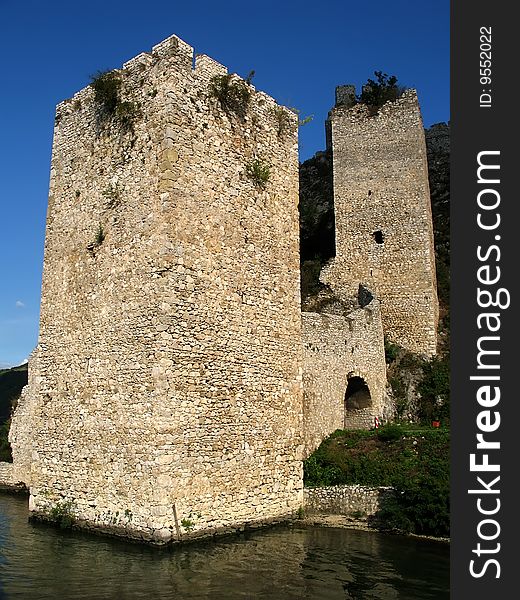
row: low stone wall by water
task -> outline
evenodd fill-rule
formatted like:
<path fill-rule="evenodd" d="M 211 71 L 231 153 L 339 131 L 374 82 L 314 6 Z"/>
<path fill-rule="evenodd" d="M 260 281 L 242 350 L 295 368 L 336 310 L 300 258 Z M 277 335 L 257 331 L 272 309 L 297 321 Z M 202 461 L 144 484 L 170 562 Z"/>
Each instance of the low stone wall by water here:
<path fill-rule="evenodd" d="M 4 462 L 0 462 L 0 491 L 23 491 L 26 489 L 24 484 L 16 479 L 14 475 L 13 467 L 13 463 Z"/>
<path fill-rule="evenodd" d="M 394 489 L 390 487 L 370 487 L 358 485 L 338 486 L 307 488 L 304 489 L 304 510 L 307 515 L 320 515 L 318 514 L 353 516 L 358 518 L 362 517 L 367 518 L 376 514 L 386 499 L 394 495 Z"/>

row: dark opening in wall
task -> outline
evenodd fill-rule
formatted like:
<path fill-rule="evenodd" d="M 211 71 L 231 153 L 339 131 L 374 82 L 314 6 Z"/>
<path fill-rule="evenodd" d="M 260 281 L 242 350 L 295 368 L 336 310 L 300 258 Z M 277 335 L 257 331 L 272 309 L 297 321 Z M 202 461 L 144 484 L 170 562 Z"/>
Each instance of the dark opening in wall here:
<path fill-rule="evenodd" d="M 345 395 L 345 409 L 346 413 L 353 410 L 357 410 L 370 407 L 372 402 L 370 391 L 366 383 L 362 377 L 354 376 L 349 378 Z"/>
<path fill-rule="evenodd" d="M 377 244 L 383 244 L 384 242 L 384 236 L 382 231 L 381 230 L 377 230 L 372 234 Z"/>

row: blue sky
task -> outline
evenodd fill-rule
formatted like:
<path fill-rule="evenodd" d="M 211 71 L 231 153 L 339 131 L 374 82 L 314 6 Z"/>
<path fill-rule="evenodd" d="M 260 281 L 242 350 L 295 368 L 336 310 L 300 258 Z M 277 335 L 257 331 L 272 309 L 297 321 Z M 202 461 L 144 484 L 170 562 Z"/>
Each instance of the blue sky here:
<path fill-rule="evenodd" d="M 146 3 L 131 0 L 72 2 L 33 0 L 0 0 L 0 45 L 2 60 L 0 107 L 1 130 L 0 151 L 0 256 L 3 264 L 0 282 L 0 367 L 22 363 L 37 343 L 43 247 L 52 137 L 55 105 L 89 83 L 89 76 L 99 70 L 121 67 L 122 63 L 174 33 L 192 45 L 197 53 L 206 53 L 244 77 L 255 69 L 254 85 L 284 104 L 300 109 L 303 115 L 314 115 L 313 121 L 300 129 L 300 160 L 306 159 L 324 147 L 324 120 L 334 101 L 334 86 L 351 82 L 360 87 L 377 69 L 397 76 L 400 83 L 418 90 L 425 126 L 449 119 L 449 0 L 339 1 L 277 1 L 153 1 Z"/>

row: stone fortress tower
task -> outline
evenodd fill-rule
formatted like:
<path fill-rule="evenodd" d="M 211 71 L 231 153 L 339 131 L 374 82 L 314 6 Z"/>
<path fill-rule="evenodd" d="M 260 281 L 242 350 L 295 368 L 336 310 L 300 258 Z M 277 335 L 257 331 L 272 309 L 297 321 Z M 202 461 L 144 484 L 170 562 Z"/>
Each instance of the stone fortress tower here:
<path fill-rule="evenodd" d="M 53 146 L 38 351 L 31 365 L 31 385 L 22 399 L 20 414 L 31 415 L 31 423 L 14 423 L 12 435 L 14 460 L 30 489 L 30 509 L 38 516 L 70 511 L 82 526 L 160 543 L 295 514 L 302 501 L 302 362 L 299 278 L 298 171 L 297 117 L 268 96 L 241 82 L 242 114 L 226 111 L 211 91 L 212 77 L 225 75 L 228 70 L 205 55 L 193 58 L 193 48 L 174 36 L 128 62 L 114 76 L 119 99 L 110 119 L 89 86 L 58 106 Z M 268 163 L 268 180 L 255 178 L 255 168 Z"/>
<path fill-rule="evenodd" d="M 30 487 L 30 510 L 42 519 L 71 515 L 80 526 L 161 544 L 283 519 L 297 512 L 302 502 L 302 459 L 336 428 L 368 428 L 393 412 L 386 393 L 385 334 L 408 349 L 425 354 L 434 354 L 437 311 L 433 242 L 422 124 L 415 92 L 410 91 L 372 116 L 364 106 L 350 106 L 351 88 L 339 88 L 329 127 L 333 155 L 336 222 L 336 257 L 321 274 L 339 300 L 321 312 L 300 312 L 297 117 L 205 55 L 193 56 L 193 48 L 174 35 L 110 74 L 108 104 L 101 105 L 91 85 L 57 107 L 46 234 L 39 343 L 31 358 L 29 380 L 13 416 L 10 434 L 16 478 Z"/>
<path fill-rule="evenodd" d="M 430 356 L 436 353 L 438 310 L 433 233 L 424 129 L 415 90 L 406 90 L 400 99 L 386 103 L 375 115 L 370 107 L 355 103 L 355 88 L 349 85 L 337 87 L 336 105 L 329 115 L 328 142 L 333 158 L 334 205 L 336 229 L 336 256 L 324 270 L 321 279 L 330 286 L 339 297 L 348 298 L 357 292 L 359 283 L 363 283 L 380 299 L 384 333 L 392 341 L 413 352 Z"/>

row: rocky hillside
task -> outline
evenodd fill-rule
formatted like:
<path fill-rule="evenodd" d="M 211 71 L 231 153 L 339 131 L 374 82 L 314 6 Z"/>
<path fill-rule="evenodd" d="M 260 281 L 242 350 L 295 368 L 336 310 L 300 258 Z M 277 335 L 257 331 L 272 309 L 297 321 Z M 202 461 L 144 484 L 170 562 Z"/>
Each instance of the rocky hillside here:
<path fill-rule="evenodd" d="M 28 368 L 26 364 L 8 369 L 0 369 L 0 425 L 10 418 L 12 404 L 19 396 L 23 387 L 27 384 L 28 374 Z"/>
<path fill-rule="evenodd" d="M 6 461 L 10 462 L 12 459 L 10 446 L 8 442 L 8 435 L 11 411 L 12 407 L 19 397 L 23 387 L 27 384 L 28 376 L 28 366 L 26 364 L 8 369 L 0 369 L 0 461 Z"/>
<path fill-rule="evenodd" d="M 441 324 L 445 329 L 449 329 L 449 289 L 450 261 L 450 127 L 444 123 L 439 123 L 426 130 L 426 137 L 430 190 L 434 231 L 437 274 L 437 284 L 442 320 L 447 322 Z"/>

